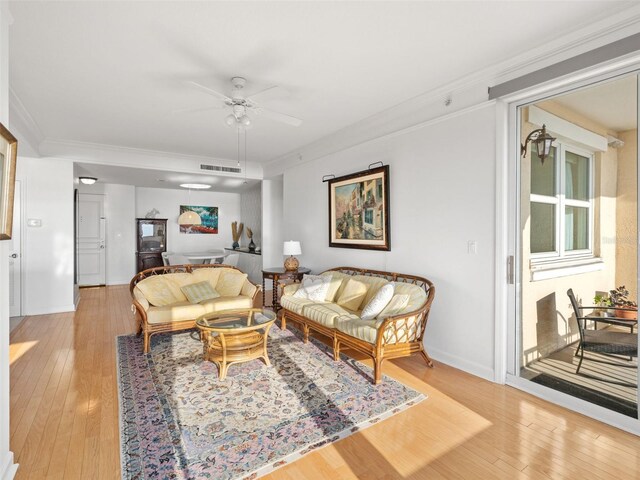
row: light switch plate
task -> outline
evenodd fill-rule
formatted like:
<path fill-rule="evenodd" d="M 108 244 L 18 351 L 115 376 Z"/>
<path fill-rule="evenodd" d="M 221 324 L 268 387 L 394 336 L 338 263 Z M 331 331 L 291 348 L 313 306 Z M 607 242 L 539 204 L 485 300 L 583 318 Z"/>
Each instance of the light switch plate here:
<path fill-rule="evenodd" d="M 40 219 L 29 218 L 31 219 L 27 219 L 27 226 L 30 227 L 41 227 L 42 225 L 42 220 Z"/>

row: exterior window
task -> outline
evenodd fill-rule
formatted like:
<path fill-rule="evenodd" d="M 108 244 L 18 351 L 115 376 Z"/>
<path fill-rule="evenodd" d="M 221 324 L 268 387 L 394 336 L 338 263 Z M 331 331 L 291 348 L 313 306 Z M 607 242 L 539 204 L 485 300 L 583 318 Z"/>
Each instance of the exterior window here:
<path fill-rule="evenodd" d="M 532 260 L 566 259 L 585 256 L 592 256 L 593 222 L 593 154 L 566 144 L 558 143 L 552 149 L 551 154 L 542 165 L 535 152 L 531 152 L 530 241 Z"/>

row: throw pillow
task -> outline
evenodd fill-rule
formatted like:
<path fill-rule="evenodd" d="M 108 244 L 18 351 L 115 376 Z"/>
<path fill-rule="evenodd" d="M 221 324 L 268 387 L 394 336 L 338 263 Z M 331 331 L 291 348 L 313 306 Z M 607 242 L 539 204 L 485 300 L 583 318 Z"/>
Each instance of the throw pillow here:
<path fill-rule="evenodd" d="M 394 286 L 391 284 L 387 284 L 382 286 L 370 301 L 366 305 L 363 309 L 361 316 L 362 320 L 371 320 L 378 316 L 384 309 L 391 300 L 394 295 Z"/>
<path fill-rule="evenodd" d="M 300 286 L 293 296 L 295 298 L 303 298 L 319 302 L 324 301 L 330 284 L 331 278 L 330 276 L 322 276 L 305 274 Z"/>
<path fill-rule="evenodd" d="M 355 311 L 359 309 L 366 295 L 368 286 L 365 283 L 352 279 L 349 279 L 337 300 L 337 304 L 348 310 Z"/>
<path fill-rule="evenodd" d="M 232 272 L 223 272 L 219 278 L 215 288 L 221 296 L 239 296 L 248 274 L 243 274 Z"/>
<path fill-rule="evenodd" d="M 182 292 L 184 293 L 190 303 L 196 304 L 206 300 L 216 298 L 221 296 L 211 285 L 208 281 L 202 281 L 195 283 L 191 284 L 181 287 Z"/>
<path fill-rule="evenodd" d="M 325 301 L 330 302 L 335 302 L 336 295 L 339 290 L 344 278 L 347 275 L 337 272 L 325 272 L 320 276 L 330 278 L 330 280 L 325 299 Z"/>
<path fill-rule="evenodd" d="M 177 285 L 164 275 L 155 275 L 147 278 L 139 282 L 137 286 L 142 293 L 151 305 L 160 307 L 187 300 Z"/>
<path fill-rule="evenodd" d="M 377 317 L 378 319 L 382 319 L 402 313 L 407 306 L 408 305 L 410 296 L 406 294 L 395 294 L 390 301 L 382 311 Z"/>

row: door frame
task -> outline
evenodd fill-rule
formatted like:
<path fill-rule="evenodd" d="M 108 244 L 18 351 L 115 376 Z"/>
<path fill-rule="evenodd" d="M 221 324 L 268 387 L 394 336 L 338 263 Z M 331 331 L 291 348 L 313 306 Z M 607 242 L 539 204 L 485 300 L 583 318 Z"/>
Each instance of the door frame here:
<path fill-rule="evenodd" d="M 14 218 L 18 218 L 19 222 L 19 252 L 20 257 L 19 278 L 19 287 L 20 291 L 19 306 L 20 312 L 18 316 L 23 316 L 25 309 L 25 269 L 23 263 L 24 263 L 25 239 L 25 214 L 26 182 L 21 178 L 16 178 L 15 182 L 19 185 L 19 193 L 18 197 L 20 208 L 19 215 L 16 216 L 14 210 Z"/>
<path fill-rule="evenodd" d="M 520 208 L 520 161 L 513 162 L 514 158 L 520 159 L 520 141 L 518 115 L 518 107 L 579 88 L 632 73 L 638 74 L 640 83 L 640 51 L 635 54 L 520 91 L 498 99 L 496 105 L 496 250 L 497 266 L 496 270 L 495 301 L 496 308 L 494 369 L 496 382 L 509 385 L 561 406 L 640 436 L 640 420 L 632 418 L 521 378 L 518 374 L 518 353 L 520 349 L 520 329 L 522 282 L 523 270 L 519 254 L 521 249 Z M 513 257 L 513 283 L 508 283 L 507 262 L 508 257 Z M 640 201 L 637 214 L 640 220 Z M 637 175 L 640 181 L 640 164 Z M 638 273 L 640 277 L 640 254 Z"/>
<path fill-rule="evenodd" d="M 100 279 L 100 283 L 94 283 L 81 284 L 80 280 L 81 274 L 80 270 L 81 266 L 80 239 L 80 235 L 79 224 L 80 218 L 78 213 L 78 227 L 75 233 L 75 243 L 77 246 L 77 253 L 78 257 L 77 266 L 77 279 L 79 288 L 87 286 L 102 286 L 106 285 L 107 271 L 107 264 L 106 241 L 107 237 L 106 228 L 106 220 L 105 211 L 106 195 L 102 193 L 89 193 L 79 192 L 78 197 L 78 210 L 82 202 L 82 197 L 100 197 L 101 207 L 100 217 L 99 218 L 100 230 L 102 234 L 101 259 L 101 268 L 103 278 Z"/>

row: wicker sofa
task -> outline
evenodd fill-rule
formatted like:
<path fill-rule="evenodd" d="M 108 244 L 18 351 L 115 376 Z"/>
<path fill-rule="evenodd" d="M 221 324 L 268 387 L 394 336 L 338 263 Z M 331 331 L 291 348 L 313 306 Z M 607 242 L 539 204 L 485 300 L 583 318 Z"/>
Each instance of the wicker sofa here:
<path fill-rule="evenodd" d="M 424 278 L 396 273 L 347 267 L 341 267 L 322 272 L 322 276 L 331 276 L 331 284 L 323 301 L 318 302 L 294 296 L 301 284 L 293 284 L 285 286 L 280 302 L 283 308 L 281 328 L 285 330 L 289 319 L 300 326 L 306 343 L 311 329 L 333 339 L 334 360 L 338 361 L 341 348 L 347 347 L 370 356 L 374 363 L 374 384 L 381 382 L 381 368 L 383 360 L 407 356 L 416 353 L 421 355 L 429 367 L 433 367 L 433 363 L 424 348 L 423 339 L 428 317 L 435 293 L 435 288 L 432 282 Z M 350 310 L 341 306 L 337 303 L 350 278 L 362 283 L 366 284 L 366 293 L 359 308 L 365 305 L 383 285 L 392 282 L 395 294 L 408 298 L 406 305 L 396 311 L 390 311 L 390 315 L 381 315 L 371 320 L 364 320 L 359 317 L 363 310 Z"/>
<path fill-rule="evenodd" d="M 204 314 L 223 310 L 249 308 L 253 307 L 261 290 L 260 286 L 254 284 L 237 268 L 222 264 L 199 264 L 197 265 L 181 265 L 157 267 L 141 271 L 130 281 L 130 291 L 138 320 L 138 334 L 144 333 L 144 354 L 149 352 L 151 336 L 157 333 L 195 328 L 195 319 Z M 206 280 L 214 289 L 219 288 L 221 296 L 197 303 L 190 303 L 180 288 Z M 245 278 L 241 279 L 233 275 L 241 275 Z"/>

